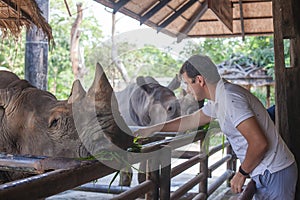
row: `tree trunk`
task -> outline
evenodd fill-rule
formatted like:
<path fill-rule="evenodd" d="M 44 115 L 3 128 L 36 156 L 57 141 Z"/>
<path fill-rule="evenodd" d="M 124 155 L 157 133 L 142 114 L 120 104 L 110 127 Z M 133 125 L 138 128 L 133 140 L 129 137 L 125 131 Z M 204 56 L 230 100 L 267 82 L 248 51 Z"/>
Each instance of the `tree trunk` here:
<path fill-rule="evenodd" d="M 121 60 L 120 60 L 118 56 L 118 52 L 117 47 L 115 41 L 115 26 L 116 24 L 115 15 L 116 14 L 112 13 L 112 37 L 111 35 L 112 44 L 111 55 L 113 63 L 115 64 L 119 72 L 120 72 L 123 79 L 126 83 L 129 83 L 130 81 L 130 77 L 129 79 L 128 73 L 124 65 Z"/>
<path fill-rule="evenodd" d="M 70 56 L 72 65 L 72 69 L 74 76 L 75 79 L 79 79 L 79 80 L 83 79 L 85 72 L 85 67 L 83 57 L 83 52 L 80 52 L 80 48 L 79 43 L 81 33 L 79 29 L 82 22 L 83 17 L 82 8 L 82 3 L 77 3 L 77 16 L 75 21 L 72 26 L 71 31 L 70 51 Z"/>

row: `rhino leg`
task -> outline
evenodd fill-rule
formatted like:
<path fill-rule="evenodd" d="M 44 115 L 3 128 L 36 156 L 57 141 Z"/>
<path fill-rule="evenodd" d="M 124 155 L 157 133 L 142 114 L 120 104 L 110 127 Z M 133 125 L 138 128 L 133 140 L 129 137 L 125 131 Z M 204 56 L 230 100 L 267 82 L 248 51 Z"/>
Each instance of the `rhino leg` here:
<path fill-rule="evenodd" d="M 126 168 L 128 169 L 123 169 L 120 171 L 120 175 L 119 186 L 130 186 L 132 179 L 133 174 L 132 173 L 132 169 L 130 168 Z"/>

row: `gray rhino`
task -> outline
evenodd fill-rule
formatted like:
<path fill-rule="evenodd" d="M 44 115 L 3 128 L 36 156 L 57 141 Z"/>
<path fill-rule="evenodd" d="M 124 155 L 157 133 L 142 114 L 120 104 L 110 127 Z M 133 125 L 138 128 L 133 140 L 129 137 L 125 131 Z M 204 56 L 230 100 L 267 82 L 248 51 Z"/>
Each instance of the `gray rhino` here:
<path fill-rule="evenodd" d="M 180 116 L 181 112 L 179 102 L 175 95 L 173 91 L 168 88 L 161 85 L 153 78 L 149 76 L 143 77 L 141 76 L 136 79 L 136 83 L 131 84 L 123 90 L 115 93 L 119 104 L 120 112 L 128 126 L 147 126 L 152 125 L 170 120 Z"/>
<path fill-rule="evenodd" d="M 57 100 L 55 96 L 49 92 L 38 89 L 30 84 L 25 80 L 20 80 L 15 74 L 5 71 L 0 71 L 0 152 L 5 152 L 11 154 L 24 154 L 74 158 L 85 157 L 103 150 L 125 150 L 132 145 L 133 139 L 131 131 L 125 123 L 119 112 L 116 98 L 104 72 L 101 66 L 97 63 L 95 77 L 92 85 L 86 93 L 81 84 L 78 80 L 73 83 L 71 94 L 67 100 Z M 0 178 L 2 182 L 8 181 L 16 178 L 7 173 L 1 173 Z"/>

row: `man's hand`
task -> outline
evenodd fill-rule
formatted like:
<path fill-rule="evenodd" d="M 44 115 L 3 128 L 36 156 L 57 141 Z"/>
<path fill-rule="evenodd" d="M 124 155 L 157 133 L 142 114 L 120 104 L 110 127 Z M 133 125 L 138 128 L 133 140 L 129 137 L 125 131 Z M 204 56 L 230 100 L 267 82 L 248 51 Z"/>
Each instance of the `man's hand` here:
<path fill-rule="evenodd" d="M 238 193 L 242 192 L 242 188 L 245 182 L 246 179 L 247 178 L 240 173 L 238 171 L 231 180 L 230 182 L 231 186 L 231 189 L 233 193 Z"/>

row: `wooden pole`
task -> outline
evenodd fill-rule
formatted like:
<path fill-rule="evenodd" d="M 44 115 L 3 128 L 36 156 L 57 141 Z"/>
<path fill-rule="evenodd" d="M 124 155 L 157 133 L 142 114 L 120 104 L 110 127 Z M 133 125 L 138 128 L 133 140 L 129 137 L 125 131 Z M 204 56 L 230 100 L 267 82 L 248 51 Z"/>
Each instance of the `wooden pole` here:
<path fill-rule="evenodd" d="M 46 36 L 42 31 L 43 30 L 38 30 L 36 26 L 26 31 L 26 35 L 25 56 L 25 79 L 29 81 L 33 85 L 40 89 L 45 90 L 47 89 L 47 80 L 48 58 L 48 40 Z M 36 0 L 37 3 L 42 12 L 43 17 L 48 21 L 49 9 L 49 0 Z"/>

